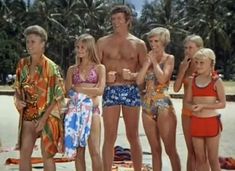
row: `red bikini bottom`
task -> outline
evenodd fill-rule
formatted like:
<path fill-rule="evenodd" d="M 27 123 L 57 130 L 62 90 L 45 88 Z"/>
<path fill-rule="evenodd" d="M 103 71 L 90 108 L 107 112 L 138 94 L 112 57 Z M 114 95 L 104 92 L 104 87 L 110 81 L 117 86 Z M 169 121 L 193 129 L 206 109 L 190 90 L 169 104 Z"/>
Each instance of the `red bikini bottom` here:
<path fill-rule="evenodd" d="M 220 119 L 220 115 L 215 116 L 206 118 L 205 118 L 193 116 L 191 118 L 191 133 L 192 137 L 213 137 L 218 135 L 222 129 L 222 124 Z"/>

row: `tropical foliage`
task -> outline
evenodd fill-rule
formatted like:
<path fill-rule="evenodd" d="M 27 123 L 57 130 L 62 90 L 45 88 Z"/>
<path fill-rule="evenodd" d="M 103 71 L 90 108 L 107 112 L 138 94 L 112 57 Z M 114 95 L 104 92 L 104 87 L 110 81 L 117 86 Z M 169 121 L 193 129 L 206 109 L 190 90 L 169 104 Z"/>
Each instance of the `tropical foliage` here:
<path fill-rule="evenodd" d="M 42 26 L 47 30 L 49 39 L 46 50 L 46 54 L 59 64 L 65 72 L 68 66 L 74 62 L 73 44 L 74 36 L 86 32 L 90 33 L 96 38 L 106 35 L 111 31 L 111 27 L 108 14 L 112 4 L 107 1 L 101 0 L 36 0 L 32 1 L 28 0 L 0 0 L 0 75 L 14 73 L 18 58 L 26 55 L 25 42 L 23 32 L 26 27 L 33 24 L 37 24 Z M 176 64 L 175 71 L 176 73 L 178 64 L 183 56 L 183 47 L 182 42 L 186 35 L 193 34 L 198 34 L 203 37 L 206 46 L 215 50 L 217 57 L 217 63 L 216 68 L 223 74 L 225 79 L 235 79 L 235 5 L 233 0 L 196 0 L 192 1 L 184 0 L 157 0 L 150 2 L 146 1 L 141 12 L 138 17 L 134 4 L 128 4 L 133 12 L 133 26 L 131 31 L 137 36 L 146 40 L 145 34 L 152 28 L 158 26 L 167 27 L 171 32 L 172 42 L 167 49 L 176 56 Z"/>

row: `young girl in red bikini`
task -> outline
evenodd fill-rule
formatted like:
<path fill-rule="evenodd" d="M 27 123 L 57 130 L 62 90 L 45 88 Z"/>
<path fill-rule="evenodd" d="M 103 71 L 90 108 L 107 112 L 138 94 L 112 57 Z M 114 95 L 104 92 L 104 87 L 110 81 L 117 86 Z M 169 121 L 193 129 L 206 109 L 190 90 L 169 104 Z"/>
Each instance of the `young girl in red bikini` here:
<path fill-rule="evenodd" d="M 196 71 L 195 77 L 194 75 L 189 82 L 189 87 L 186 94 L 186 107 L 192 110 L 191 124 L 190 127 L 192 138 L 193 145 L 196 158 L 197 171 L 206 171 L 208 170 L 206 155 L 208 155 L 209 163 L 211 171 L 220 171 L 220 168 L 218 158 L 219 144 L 220 136 L 222 129 L 222 125 L 220 119 L 220 115 L 217 110 L 225 107 L 226 100 L 224 88 L 222 80 L 218 76 L 214 76 L 213 74 L 215 63 L 216 58 L 214 53 L 211 49 L 203 48 L 196 52 L 196 53 L 193 57 L 195 61 Z"/>

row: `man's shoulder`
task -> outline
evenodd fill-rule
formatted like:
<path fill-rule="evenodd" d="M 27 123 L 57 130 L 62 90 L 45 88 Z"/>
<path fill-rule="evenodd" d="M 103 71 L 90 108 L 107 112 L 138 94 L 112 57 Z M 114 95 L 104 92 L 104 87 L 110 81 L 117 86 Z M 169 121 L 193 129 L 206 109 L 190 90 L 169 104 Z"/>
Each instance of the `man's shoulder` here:
<path fill-rule="evenodd" d="M 129 34 L 128 39 L 131 40 L 135 41 L 137 44 L 145 44 L 145 42 L 141 39 L 131 34 Z"/>
<path fill-rule="evenodd" d="M 110 34 L 105 36 L 104 36 L 98 39 L 98 42 L 101 43 L 109 41 L 111 38 L 112 40 L 112 34 Z"/>

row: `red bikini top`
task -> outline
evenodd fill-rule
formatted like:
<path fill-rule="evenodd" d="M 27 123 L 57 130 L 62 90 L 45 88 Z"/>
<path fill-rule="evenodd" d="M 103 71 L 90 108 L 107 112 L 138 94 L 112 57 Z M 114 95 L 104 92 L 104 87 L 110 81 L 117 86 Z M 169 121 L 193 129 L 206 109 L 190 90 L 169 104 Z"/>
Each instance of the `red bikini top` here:
<path fill-rule="evenodd" d="M 213 79 L 211 81 L 208 85 L 204 87 L 200 87 L 197 85 L 196 84 L 196 80 L 195 78 L 197 77 L 193 77 L 192 84 L 192 95 L 193 97 L 198 96 L 212 96 L 217 97 L 217 92 L 215 88 L 215 84 L 218 79 L 219 78 Z"/>

